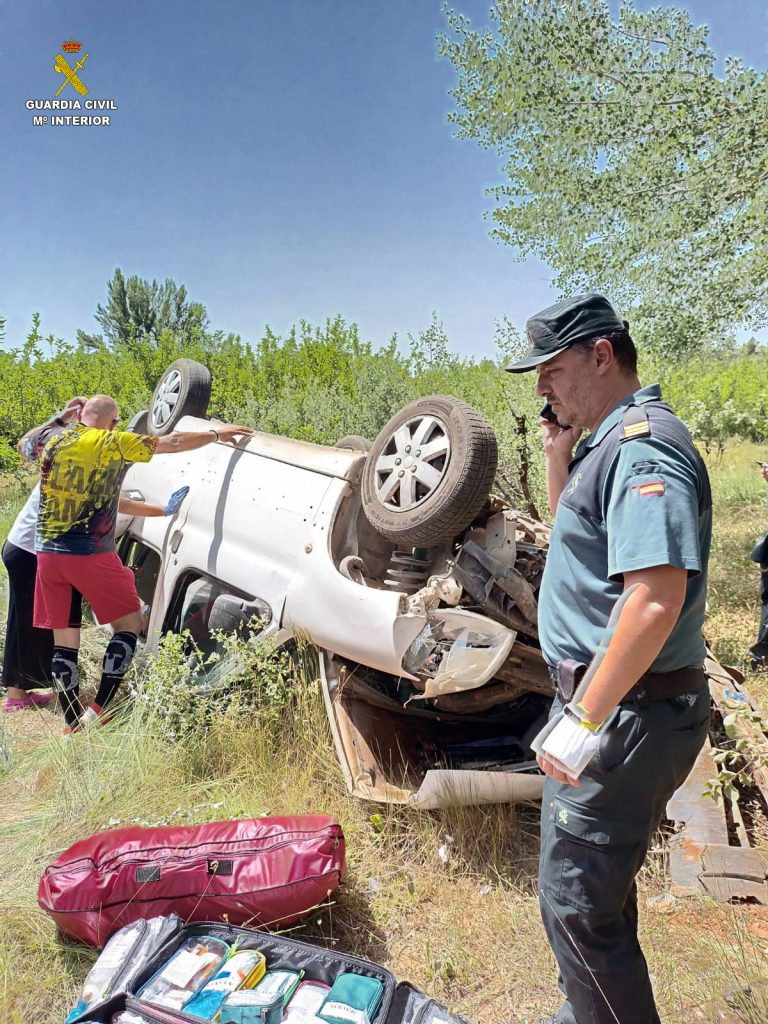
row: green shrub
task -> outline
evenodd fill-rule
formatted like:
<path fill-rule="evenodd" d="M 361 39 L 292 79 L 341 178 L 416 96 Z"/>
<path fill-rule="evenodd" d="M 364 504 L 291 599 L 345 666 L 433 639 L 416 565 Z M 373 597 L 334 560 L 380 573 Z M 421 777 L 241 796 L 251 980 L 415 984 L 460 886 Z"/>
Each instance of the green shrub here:
<path fill-rule="evenodd" d="M 232 714 L 249 716 L 261 727 L 269 729 L 284 715 L 295 687 L 295 669 L 288 654 L 276 647 L 274 641 L 256 636 L 249 640 L 240 639 L 236 634 L 216 634 L 219 651 L 205 655 L 192 643 L 188 633 L 178 634 L 168 633 L 161 638 L 157 652 L 147 658 L 139 680 L 132 688 L 136 704 L 151 716 L 157 729 L 169 740 L 176 740 L 190 733 L 209 729 L 213 720 Z"/>
<path fill-rule="evenodd" d="M 35 315 L 31 332 L 20 347 L 0 353 L 0 463 L 25 430 L 45 420 L 75 394 L 110 393 L 117 399 L 124 421 L 149 404 L 154 386 L 167 365 L 181 356 L 200 360 L 210 367 L 213 382 L 209 413 L 227 420 L 317 443 L 332 444 L 341 436 L 355 433 L 373 439 L 387 420 L 404 405 L 421 396 L 434 393 L 451 394 L 475 406 L 489 418 L 497 433 L 500 451 L 498 490 L 530 512 L 544 508 L 543 468 L 538 454 L 537 401 L 531 378 L 512 378 L 501 370 L 519 339 L 507 323 L 498 337 L 499 361 L 464 359 L 450 353 L 447 338 L 435 314 L 428 329 L 409 339 L 407 353 L 399 349 L 396 337 L 379 350 L 360 338 L 357 326 L 337 316 L 316 327 L 304 320 L 283 339 L 268 330 L 253 347 L 237 337 L 216 332 L 188 340 L 162 330 L 152 344 L 86 348 L 74 347 L 52 337 L 42 339 L 39 316 Z M 521 478 L 521 466 L 528 467 Z"/>

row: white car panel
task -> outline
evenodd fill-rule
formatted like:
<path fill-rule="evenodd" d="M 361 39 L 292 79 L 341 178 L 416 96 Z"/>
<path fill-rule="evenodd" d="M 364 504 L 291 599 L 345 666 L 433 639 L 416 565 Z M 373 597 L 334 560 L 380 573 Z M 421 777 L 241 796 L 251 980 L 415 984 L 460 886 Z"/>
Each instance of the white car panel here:
<path fill-rule="evenodd" d="M 216 442 L 186 453 L 157 455 L 148 463 L 134 465 L 126 476 L 125 488 L 139 490 L 148 504 L 164 504 L 172 492 L 185 484 L 191 488 L 176 516 L 133 520 L 128 531 L 161 554 L 147 633 L 147 650 L 152 651 L 168 621 L 175 593 L 191 578 L 209 577 L 222 589 L 268 604 L 273 616 L 265 632 L 286 641 L 296 634 L 306 634 L 320 651 L 322 689 L 334 741 L 350 792 L 367 799 L 430 808 L 452 803 L 470 804 L 536 798 L 543 783 L 525 760 L 523 736 L 541 709 L 529 700 L 521 720 L 474 715 L 471 707 L 484 684 L 494 680 L 490 707 L 530 691 L 541 694 L 541 664 L 527 673 L 517 669 L 515 631 L 486 616 L 458 606 L 463 590 L 451 575 L 453 551 L 448 543 L 431 555 L 402 550 L 375 531 L 362 512 L 359 481 L 366 454 L 256 433 L 241 447 Z M 178 423 L 178 431 L 209 430 L 216 421 L 187 417 Z M 469 712 L 452 710 L 469 697 Z"/>

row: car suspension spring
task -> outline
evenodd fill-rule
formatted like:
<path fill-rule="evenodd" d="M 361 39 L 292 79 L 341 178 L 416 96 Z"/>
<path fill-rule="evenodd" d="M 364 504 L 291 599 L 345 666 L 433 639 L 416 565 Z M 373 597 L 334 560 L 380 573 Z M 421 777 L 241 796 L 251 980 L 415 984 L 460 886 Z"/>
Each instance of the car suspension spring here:
<path fill-rule="evenodd" d="M 401 550 L 393 551 L 390 561 L 390 566 L 386 571 L 385 585 L 410 593 L 418 591 L 426 582 L 430 575 L 430 552 L 426 549 L 415 548 L 411 551 Z"/>

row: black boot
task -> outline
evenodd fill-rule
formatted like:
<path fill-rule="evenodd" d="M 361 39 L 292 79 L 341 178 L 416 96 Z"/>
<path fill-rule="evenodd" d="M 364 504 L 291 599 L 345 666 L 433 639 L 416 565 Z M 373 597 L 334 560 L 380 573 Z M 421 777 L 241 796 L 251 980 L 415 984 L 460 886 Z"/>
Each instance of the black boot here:
<path fill-rule="evenodd" d="M 768 641 L 763 639 L 748 650 L 751 657 L 750 665 L 750 669 L 754 671 L 759 671 L 768 670 Z"/>

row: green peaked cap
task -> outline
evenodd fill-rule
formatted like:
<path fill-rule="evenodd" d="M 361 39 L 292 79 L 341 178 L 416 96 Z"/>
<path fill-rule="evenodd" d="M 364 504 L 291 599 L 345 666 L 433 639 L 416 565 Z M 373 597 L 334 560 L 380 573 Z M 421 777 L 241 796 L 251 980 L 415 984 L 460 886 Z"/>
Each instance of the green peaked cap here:
<path fill-rule="evenodd" d="M 581 341 L 586 341 L 615 331 L 628 329 L 628 322 L 620 318 L 606 298 L 596 293 L 590 293 L 567 298 L 548 307 L 530 318 L 526 324 L 526 332 L 530 346 L 528 355 L 521 360 L 506 367 L 509 372 L 526 372 L 545 362 L 567 348 Z"/>

